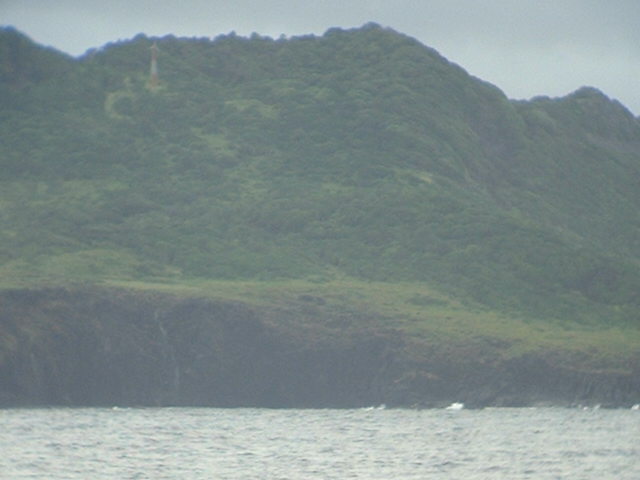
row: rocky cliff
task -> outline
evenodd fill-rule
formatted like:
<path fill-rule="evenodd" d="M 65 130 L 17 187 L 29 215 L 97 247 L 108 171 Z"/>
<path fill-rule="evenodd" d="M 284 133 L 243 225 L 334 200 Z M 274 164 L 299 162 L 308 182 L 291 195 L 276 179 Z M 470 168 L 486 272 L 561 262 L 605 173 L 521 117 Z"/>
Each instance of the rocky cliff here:
<path fill-rule="evenodd" d="M 373 405 L 434 407 L 460 400 L 470 406 L 516 406 L 538 404 L 596 404 L 623 406 L 637 403 L 640 398 L 640 361 L 608 368 L 579 369 L 579 363 L 560 352 L 529 353 L 513 359 L 499 356 L 499 346 L 487 340 L 451 346 L 417 341 L 395 330 L 350 329 L 354 319 L 345 314 L 336 314 L 330 319 L 314 316 L 314 310 L 259 309 L 242 303 L 109 289 L 52 289 L 4 291 L 0 296 L 0 406 L 64 405 L 69 406 L 159 406 L 170 405 L 235 407 L 355 407 Z M 311 316 L 311 322 L 298 322 L 296 316 Z"/>

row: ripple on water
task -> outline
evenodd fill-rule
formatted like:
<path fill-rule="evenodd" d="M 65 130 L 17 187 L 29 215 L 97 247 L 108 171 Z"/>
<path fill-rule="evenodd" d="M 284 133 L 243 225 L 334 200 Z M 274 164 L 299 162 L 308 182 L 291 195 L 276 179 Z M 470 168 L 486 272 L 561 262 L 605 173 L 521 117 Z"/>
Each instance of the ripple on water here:
<path fill-rule="evenodd" d="M 333 410 L 173 409 L 80 409 L 0 410 L 0 477 L 14 480 L 35 478 L 53 480 L 150 478 L 155 479 L 306 479 L 423 479 L 542 479 L 561 478 L 637 480 L 640 476 L 640 451 L 636 441 L 640 436 L 640 415 L 631 410 L 505 409 L 451 411 L 437 410 Z"/>

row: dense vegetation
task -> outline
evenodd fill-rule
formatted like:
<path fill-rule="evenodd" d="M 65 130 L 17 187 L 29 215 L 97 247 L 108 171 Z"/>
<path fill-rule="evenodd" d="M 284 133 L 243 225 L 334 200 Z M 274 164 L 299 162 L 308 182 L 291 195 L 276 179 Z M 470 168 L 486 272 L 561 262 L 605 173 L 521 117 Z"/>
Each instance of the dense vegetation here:
<path fill-rule="evenodd" d="M 382 313 L 409 315 L 408 309 L 450 307 L 453 312 L 483 311 L 568 325 L 629 327 L 637 333 L 640 301 L 640 121 L 619 104 L 593 88 L 583 88 L 564 98 L 515 102 L 411 38 L 372 24 L 356 30 L 329 30 L 325 35 L 283 39 L 226 35 L 214 40 L 138 37 L 91 51 L 77 59 L 40 47 L 12 28 L 0 31 L 0 278 L 5 287 L 46 284 L 95 283 L 192 285 L 208 281 L 284 285 L 318 285 L 318 291 L 334 285 L 352 300 L 360 290 L 375 304 L 381 284 L 399 295 L 405 310 Z M 150 46 L 158 40 L 160 85 L 151 89 L 148 78 Z"/>

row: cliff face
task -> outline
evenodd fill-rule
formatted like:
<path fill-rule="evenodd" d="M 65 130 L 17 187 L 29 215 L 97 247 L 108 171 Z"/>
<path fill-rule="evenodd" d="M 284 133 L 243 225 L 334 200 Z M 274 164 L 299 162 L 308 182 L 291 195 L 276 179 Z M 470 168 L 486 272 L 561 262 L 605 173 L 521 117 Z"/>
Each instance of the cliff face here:
<path fill-rule="evenodd" d="M 48 405 L 91 406 L 129 405 L 160 406 L 169 405 L 234 407 L 247 406 L 274 407 L 353 407 L 382 404 L 393 406 L 440 406 L 463 400 L 468 406 L 595 403 L 614 406 L 637 403 L 640 396 L 640 369 L 637 362 L 618 372 L 579 371 L 563 366 L 563 358 L 554 360 L 548 355 L 533 355 L 507 360 L 495 356 L 489 343 L 469 352 L 467 345 L 456 348 L 420 345 L 394 331 L 353 331 L 343 325 L 321 329 L 314 327 L 290 327 L 298 312 L 256 309 L 245 304 L 108 290 L 46 290 L 11 290 L 0 295 L 0 406 Z M 334 319 L 334 325 L 349 324 L 348 319 Z M 326 319 L 316 318 L 313 323 L 319 325 Z"/>
<path fill-rule="evenodd" d="M 383 398 L 382 385 L 386 367 L 393 359 L 393 341 L 387 337 L 368 334 L 331 341 L 327 338 L 298 338 L 299 332 L 287 332 L 271 323 L 275 312 L 259 313 L 244 305 L 192 299 L 180 300 L 170 297 L 142 296 L 117 292 L 104 293 L 72 292 L 57 289 L 37 292 L 19 291 L 4 294 L 1 320 L 6 345 L 0 371 L 0 399 L 5 404 L 91 405 L 186 405 L 287 407 L 292 406 L 360 405 Z"/>

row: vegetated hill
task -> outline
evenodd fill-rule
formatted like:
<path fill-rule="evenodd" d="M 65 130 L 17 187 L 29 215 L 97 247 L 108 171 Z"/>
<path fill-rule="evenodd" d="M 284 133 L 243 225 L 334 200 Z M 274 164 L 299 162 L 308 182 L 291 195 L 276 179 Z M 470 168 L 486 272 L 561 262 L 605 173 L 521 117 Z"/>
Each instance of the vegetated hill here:
<path fill-rule="evenodd" d="M 496 88 L 477 79 L 412 39 L 372 24 L 359 29 L 285 40 L 229 35 L 214 39 L 158 38 L 160 82 L 156 91 L 148 87 L 149 48 L 155 40 L 141 36 L 72 58 L 35 45 L 15 30 L 5 29 L 0 39 L 2 73 L 0 267 L 4 278 L 32 277 L 68 280 L 180 278 L 261 279 L 347 276 L 378 281 L 417 281 L 496 308 L 524 311 L 536 316 L 637 320 L 640 285 L 640 123 L 624 107 L 589 87 L 564 98 L 511 102 Z"/>
<path fill-rule="evenodd" d="M 481 359 L 492 379 L 491 364 L 530 352 L 564 351 L 551 367 L 613 369 L 631 375 L 638 370 L 640 286 L 640 121 L 619 104 L 593 88 L 583 88 L 564 98 L 511 102 L 497 88 L 475 78 L 415 40 L 374 24 L 353 30 L 330 29 L 325 35 L 278 40 L 230 35 L 214 39 L 137 38 L 105 46 L 76 59 L 39 46 L 12 28 L 0 31 L 0 283 L 6 289 L 95 284 L 168 291 L 177 296 L 201 296 L 250 305 L 271 318 L 298 319 L 285 327 L 293 337 L 313 322 L 313 336 L 331 339 L 336 332 L 395 328 L 414 339 L 398 364 L 398 378 L 384 374 L 391 388 L 445 375 L 447 357 Z M 0 382 L 34 369 L 31 352 L 50 352 L 37 357 L 41 365 L 73 365 L 67 359 L 50 362 L 56 338 L 74 338 L 74 324 L 56 326 L 60 318 L 78 318 L 98 307 L 81 305 L 77 295 L 62 294 L 57 302 L 49 289 L 40 296 L 6 294 L 15 313 L 0 315 Z M 157 89 L 149 85 L 150 46 L 157 41 L 160 78 Z M 437 375 L 422 370 L 431 361 L 443 366 Z M 434 389 L 428 381 L 406 399 Z M 145 305 L 144 315 L 153 327 L 154 313 Z M 469 384 L 460 366 L 459 385 Z M 143 300 L 128 300 L 136 312 Z M 624 386 L 626 398 L 639 388 Z M 33 371 L 30 376 L 42 380 L 47 375 Z"/>

